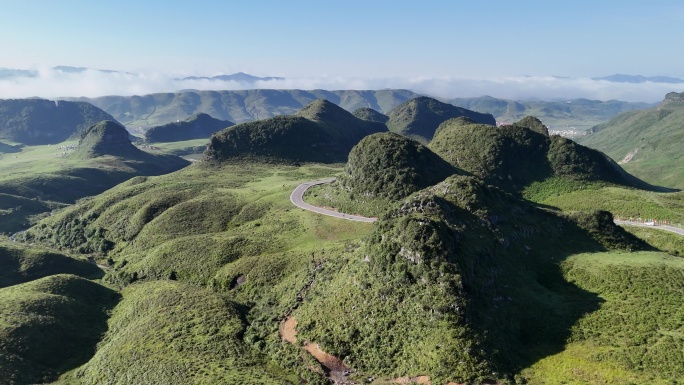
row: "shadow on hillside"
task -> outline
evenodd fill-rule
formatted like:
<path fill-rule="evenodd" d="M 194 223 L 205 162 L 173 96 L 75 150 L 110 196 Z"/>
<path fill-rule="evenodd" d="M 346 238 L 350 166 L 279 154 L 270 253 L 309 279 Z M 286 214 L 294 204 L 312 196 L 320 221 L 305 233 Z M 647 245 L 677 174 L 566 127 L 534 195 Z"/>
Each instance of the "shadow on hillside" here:
<path fill-rule="evenodd" d="M 604 300 L 595 293 L 589 292 L 566 280 L 562 270 L 562 262 L 574 254 L 608 251 L 587 232 L 572 221 L 558 218 L 556 222 L 563 228 L 556 234 L 543 233 L 525 240 L 521 257 L 503 254 L 491 260 L 486 273 L 470 279 L 465 288 L 471 295 L 471 327 L 483 340 L 482 346 L 495 368 L 502 376 L 511 377 L 542 359 L 561 352 L 572 335 L 572 328 L 580 318 L 599 309 Z"/>
<path fill-rule="evenodd" d="M 4 143 L 0 142 L 0 154 L 5 153 L 15 153 L 20 152 L 24 145 L 11 145 Z"/>

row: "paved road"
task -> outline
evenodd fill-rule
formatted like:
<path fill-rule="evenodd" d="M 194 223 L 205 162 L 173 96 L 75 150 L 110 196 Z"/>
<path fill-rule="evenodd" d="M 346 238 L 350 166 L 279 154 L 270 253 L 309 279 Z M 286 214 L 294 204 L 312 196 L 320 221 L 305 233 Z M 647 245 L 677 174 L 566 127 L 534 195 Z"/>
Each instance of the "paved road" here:
<path fill-rule="evenodd" d="M 343 219 L 362 222 L 367 222 L 371 223 L 376 221 L 378 218 L 370 218 L 361 216 L 342 213 L 308 204 L 303 201 L 303 196 L 306 190 L 312 186 L 333 182 L 336 178 L 329 178 L 321 180 L 308 182 L 301 184 L 291 193 L 290 200 L 294 205 L 303 209 L 321 214 Z"/>
<path fill-rule="evenodd" d="M 665 225 L 651 226 L 644 224 L 645 223 L 627 221 L 615 220 L 614 222 L 619 225 L 625 225 L 645 227 L 664 230 L 676 233 L 684 236 L 684 229 L 677 227 Z"/>

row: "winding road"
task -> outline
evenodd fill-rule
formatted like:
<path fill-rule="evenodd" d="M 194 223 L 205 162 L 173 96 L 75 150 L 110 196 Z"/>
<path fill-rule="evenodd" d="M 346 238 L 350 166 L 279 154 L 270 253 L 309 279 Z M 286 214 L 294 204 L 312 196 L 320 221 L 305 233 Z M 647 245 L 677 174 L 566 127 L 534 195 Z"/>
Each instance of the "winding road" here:
<path fill-rule="evenodd" d="M 296 187 L 290 196 L 290 201 L 296 206 L 303 209 L 321 214 L 343 219 L 354 221 L 371 223 L 376 221 L 378 219 L 349 214 L 342 213 L 308 204 L 303 201 L 303 196 L 307 189 L 313 186 L 322 184 L 331 183 L 336 179 L 334 177 L 320 180 L 303 183 Z"/>
<path fill-rule="evenodd" d="M 676 233 L 680 235 L 684 236 L 684 229 L 677 227 L 665 225 L 656 225 L 658 226 L 647 225 L 644 223 L 627 221 L 615 220 L 614 222 L 619 225 L 625 225 L 634 226 L 645 227 L 664 230 Z"/>

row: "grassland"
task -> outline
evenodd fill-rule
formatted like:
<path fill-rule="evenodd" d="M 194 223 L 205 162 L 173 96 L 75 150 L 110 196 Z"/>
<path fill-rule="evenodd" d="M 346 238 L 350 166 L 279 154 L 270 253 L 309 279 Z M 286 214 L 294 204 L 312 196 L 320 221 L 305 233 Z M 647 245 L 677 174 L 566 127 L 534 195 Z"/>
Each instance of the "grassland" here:
<path fill-rule="evenodd" d="M 9 234 L 25 229 L 52 210 L 66 206 L 83 197 L 97 194 L 136 175 L 155 175 L 176 170 L 186 163 L 179 159 L 170 159 L 147 155 L 133 159 L 128 159 L 109 155 L 86 159 L 74 155 L 79 143 L 75 140 L 52 145 L 32 146 L 22 146 L 19 152 L 0 154 L 0 215 L 4 218 L 0 223 L 0 231 Z"/>
<path fill-rule="evenodd" d="M 658 252 L 623 252 L 648 247 L 612 223 L 608 214 L 594 211 L 598 208 L 627 211 L 637 207 L 648 213 L 682 215 L 681 196 L 612 186 L 604 182 L 554 178 L 533 184 L 524 191 L 526 202 L 473 176 L 455 175 L 402 199 L 369 199 L 362 204 L 335 186 L 322 186 L 308 197 L 345 209 L 373 210 L 380 218 L 376 224 L 357 223 L 315 214 L 292 206 L 287 197 L 299 183 L 341 174 L 344 165 L 309 164 L 298 166 L 247 162 L 197 163 L 174 173 L 155 177 L 136 177 L 101 194 L 55 212 L 18 237 L 24 241 L 89 255 L 110 267 L 102 282 L 120 290 L 121 299 L 100 284 L 73 277 L 112 296 L 110 306 L 74 310 L 97 316 L 99 328 L 80 345 L 84 355 L 46 369 L 38 380 L 18 380 L 14 383 L 60 379 L 60 384 L 177 382 L 197 384 L 227 383 L 320 384 L 327 382 L 320 364 L 300 349 L 302 341 L 313 341 L 358 371 L 353 377 L 361 382 L 372 376 L 384 381 L 399 376 L 429 375 L 433 383 L 497 381 L 504 384 L 609 383 L 677 383 L 682 376 L 682 285 L 683 261 Z M 31 253 L 19 254 L 7 264 L 23 282 L 41 277 L 27 268 Z M 297 317 L 299 345 L 284 342 L 278 332 L 285 315 Z M 34 291 L 28 285 L 57 275 L 2 289 L 18 298 Z M 667 237 L 649 242 L 662 250 L 676 250 L 678 244 Z M 592 211 L 570 215 L 536 207 L 531 200 L 570 211 Z M 62 318 L 51 307 L 44 317 Z M 25 318 L 7 324 L 30 325 Z M 0 368 L 24 368 L 5 363 Z"/>
<path fill-rule="evenodd" d="M 651 252 L 633 253 L 618 252 L 614 253 L 595 253 L 572 255 L 561 264 L 564 276 L 581 288 L 596 293 L 604 301 L 599 309 L 583 316 L 572 326 L 572 334 L 564 351 L 540 360 L 522 373 L 534 384 L 638 384 L 642 383 L 663 384 L 680 384 L 684 375 L 684 327 L 682 320 L 684 305 L 681 294 L 684 287 L 684 260 L 664 254 Z"/>

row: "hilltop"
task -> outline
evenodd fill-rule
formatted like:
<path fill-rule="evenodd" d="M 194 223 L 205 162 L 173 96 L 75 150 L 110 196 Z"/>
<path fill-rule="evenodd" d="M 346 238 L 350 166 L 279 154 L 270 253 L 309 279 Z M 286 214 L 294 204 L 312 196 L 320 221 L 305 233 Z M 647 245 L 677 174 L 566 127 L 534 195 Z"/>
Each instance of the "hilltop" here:
<path fill-rule="evenodd" d="M 684 122 L 684 93 L 677 93 L 673 92 L 666 95 L 663 101 L 657 107 L 646 110 L 629 112 L 617 116 L 607 122 L 591 128 L 590 134 L 580 140 L 582 144 L 605 152 L 615 160 L 626 170 L 651 183 L 684 189 L 684 156 L 679 145 L 684 142 L 684 131 L 680 130 Z"/>
<path fill-rule="evenodd" d="M 352 147 L 367 135 L 387 130 L 384 125 L 359 119 L 337 105 L 323 99 L 314 101 L 293 115 L 276 117 L 259 121 L 239 124 L 216 133 L 212 136 L 205 152 L 205 157 L 211 161 L 222 161 L 238 158 L 260 158 L 283 162 L 334 162 L 345 161 Z"/>
<path fill-rule="evenodd" d="M 417 97 L 406 102 L 398 106 L 388 113 L 387 127 L 393 132 L 410 137 L 425 143 L 429 142 L 434 135 L 435 131 L 440 124 L 446 120 L 463 116 L 467 117 L 478 123 L 492 125 L 496 125 L 496 121 L 492 115 L 479 113 L 438 101 L 438 100 L 427 97 Z"/>
<path fill-rule="evenodd" d="M 480 177 L 487 181 L 510 191 L 521 191 L 535 181 L 540 182 L 553 177 L 561 177 L 572 182 L 603 182 L 648 189 L 654 188 L 628 174 L 604 154 L 577 144 L 570 140 L 556 135 L 549 137 L 547 128 L 536 118 L 526 118 L 512 125 L 500 127 L 478 124 L 461 118 L 447 121 L 440 126 L 434 138 L 430 143 L 430 148 L 453 165 Z"/>
<path fill-rule="evenodd" d="M 79 135 L 86 128 L 102 120 L 115 120 L 112 116 L 98 108 L 86 102 L 56 101 L 40 99 L 11 99 L 9 100 L 0 100 L 0 140 L 19 143 L 27 145 L 56 144 Z"/>
<path fill-rule="evenodd" d="M 361 119 L 379 123 L 386 124 L 389 118 L 388 116 L 381 113 L 371 108 L 363 107 L 365 108 L 358 108 L 351 113 L 358 118 Z"/>
<path fill-rule="evenodd" d="M 150 143 L 157 142 L 169 142 L 208 138 L 215 132 L 233 125 L 233 122 L 216 119 L 205 113 L 197 113 L 182 121 L 169 123 L 164 125 L 152 127 L 145 131 L 144 137 L 145 141 Z"/>
<path fill-rule="evenodd" d="M 438 183 L 458 171 L 426 147 L 416 141 L 394 133 L 387 132 L 370 135 L 361 140 L 351 151 L 343 174 L 337 178 L 340 186 L 356 196 L 360 197 L 364 196 L 394 199 L 401 199 L 416 191 Z"/>

